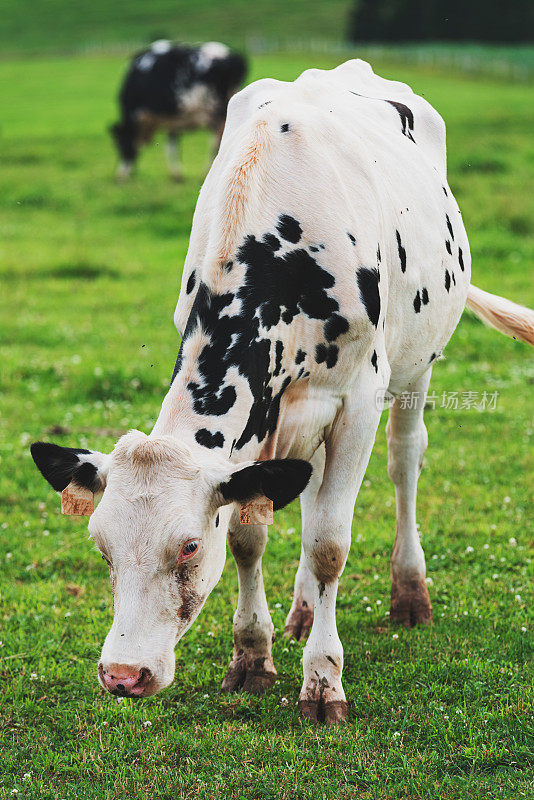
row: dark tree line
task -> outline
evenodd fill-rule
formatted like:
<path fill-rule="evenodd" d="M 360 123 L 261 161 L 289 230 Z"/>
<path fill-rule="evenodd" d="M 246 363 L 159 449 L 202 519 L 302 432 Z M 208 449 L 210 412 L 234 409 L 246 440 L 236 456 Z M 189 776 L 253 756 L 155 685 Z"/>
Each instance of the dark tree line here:
<path fill-rule="evenodd" d="M 511 43 L 528 42 L 534 41 L 534 0 L 506 0 L 502 2 L 495 0 L 356 0 L 350 14 L 348 37 L 353 42 L 372 41 L 380 42 L 393 41 L 474 41 Z"/>

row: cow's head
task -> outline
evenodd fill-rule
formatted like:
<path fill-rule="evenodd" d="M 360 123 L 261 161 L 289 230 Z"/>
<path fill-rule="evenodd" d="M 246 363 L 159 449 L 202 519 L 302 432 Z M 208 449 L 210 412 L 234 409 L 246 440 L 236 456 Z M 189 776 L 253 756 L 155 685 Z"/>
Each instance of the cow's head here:
<path fill-rule="evenodd" d="M 104 643 L 98 671 L 101 685 L 115 694 L 146 696 L 156 693 L 172 682 L 175 668 L 174 647 L 196 618 L 209 594 L 219 580 L 224 566 L 226 535 L 234 504 L 262 496 L 271 498 L 275 509 L 285 506 L 304 489 L 311 475 L 311 467 L 306 461 L 288 460 L 253 462 L 236 465 L 200 446 L 188 448 L 169 435 L 153 438 L 133 430 L 121 438 L 110 455 L 42 443 L 32 445 L 32 455 L 39 470 L 57 492 L 72 482 L 104 494 L 89 521 L 90 534 L 109 567 L 114 603 L 114 621 Z"/>
<path fill-rule="evenodd" d="M 138 156 L 139 146 L 137 127 L 133 121 L 125 121 L 123 120 L 110 126 L 109 130 L 117 148 L 120 158 L 120 162 L 117 174 L 119 178 L 128 178 Z"/>

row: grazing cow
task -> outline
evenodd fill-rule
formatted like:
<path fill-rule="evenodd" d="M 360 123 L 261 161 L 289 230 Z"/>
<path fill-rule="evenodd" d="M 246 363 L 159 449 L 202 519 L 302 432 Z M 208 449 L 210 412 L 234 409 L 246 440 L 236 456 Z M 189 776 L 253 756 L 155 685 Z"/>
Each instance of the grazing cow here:
<path fill-rule="evenodd" d="M 109 566 L 114 600 L 114 621 L 103 647 L 99 669 L 100 684 L 115 694 L 147 696 L 167 686 L 174 678 L 174 646 L 193 622 L 222 573 L 227 538 L 238 567 L 239 597 L 233 624 L 234 650 L 222 689 L 262 691 L 277 677 L 271 651 L 273 628 L 264 591 L 260 560 L 268 537 L 265 524 L 241 525 L 238 504 L 257 497 L 272 498 L 276 510 L 302 492 L 303 546 L 286 633 L 301 639 L 312 628 L 303 654 L 302 716 L 336 723 L 348 715 L 342 682 L 343 650 L 336 628 L 335 606 L 338 582 L 348 554 L 354 505 L 374 441 L 382 406 L 377 400 L 386 388 L 395 396 L 413 391 L 411 403 L 394 402 L 388 420 L 389 471 L 397 497 L 397 531 L 391 559 L 391 619 L 408 626 L 431 621 L 432 609 L 425 581 L 425 561 L 416 526 L 416 485 L 427 441 L 422 415 L 432 367 L 454 331 L 465 305 L 502 332 L 534 344 L 534 312 L 470 286 L 470 253 L 461 215 L 446 180 L 444 123 L 432 107 L 403 84 L 380 79 L 363 61 L 351 61 L 331 71 L 309 70 L 292 83 L 261 79 L 232 98 L 221 149 L 200 192 L 175 318 L 182 340 L 169 390 L 151 435 L 132 430 L 120 439 L 110 455 L 36 442 L 31 449 L 38 468 L 57 491 L 71 482 L 104 494 L 89 523 L 90 534 Z"/>
<path fill-rule="evenodd" d="M 141 145 L 149 142 L 157 130 L 162 128 L 168 132 L 167 157 L 171 178 L 181 180 L 181 169 L 178 157 L 178 139 L 181 132 L 206 127 L 214 132 L 214 153 L 218 148 L 224 126 L 228 101 L 241 85 L 246 73 L 246 63 L 243 57 L 220 43 L 212 42 L 196 47 L 174 44 L 166 40 L 160 40 L 134 56 L 120 91 L 121 120 L 110 128 L 121 159 L 117 175 L 119 179 L 127 179 L 130 175 Z"/>

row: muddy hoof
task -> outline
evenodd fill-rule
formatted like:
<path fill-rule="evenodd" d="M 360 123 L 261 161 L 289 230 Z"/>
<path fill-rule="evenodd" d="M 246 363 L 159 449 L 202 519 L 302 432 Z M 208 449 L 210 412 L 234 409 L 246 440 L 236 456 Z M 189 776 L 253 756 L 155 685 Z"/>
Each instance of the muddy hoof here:
<path fill-rule="evenodd" d="M 407 628 L 417 625 L 429 625 L 432 621 L 432 608 L 430 598 L 426 584 L 423 580 L 404 583 L 397 582 L 392 584 L 391 597 L 390 620 L 400 624 Z"/>
<path fill-rule="evenodd" d="M 319 723 L 324 723 L 330 725 L 338 725 L 344 722 L 348 719 L 348 705 L 346 701 L 329 701 L 325 702 L 322 697 L 318 700 L 299 700 L 298 704 L 301 717 L 307 720 Z"/>
<path fill-rule="evenodd" d="M 225 693 L 235 692 L 241 689 L 251 694 L 262 694 L 272 687 L 277 679 L 277 674 L 272 663 L 267 665 L 266 664 L 267 658 L 263 657 L 249 658 L 240 657 L 233 659 L 223 680 L 221 687 L 221 691 Z M 265 669 L 266 666 L 272 667 L 272 669 Z"/>
<path fill-rule="evenodd" d="M 313 607 L 307 604 L 303 604 L 291 611 L 287 619 L 284 631 L 284 637 L 291 639 L 295 639 L 298 641 L 302 641 L 306 640 L 310 632 L 313 623 L 314 613 Z"/>

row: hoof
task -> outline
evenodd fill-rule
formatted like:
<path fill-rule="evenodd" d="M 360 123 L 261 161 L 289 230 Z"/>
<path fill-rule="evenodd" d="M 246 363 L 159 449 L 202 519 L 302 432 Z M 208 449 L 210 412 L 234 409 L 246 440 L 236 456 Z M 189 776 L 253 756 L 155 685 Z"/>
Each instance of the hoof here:
<path fill-rule="evenodd" d="M 277 673 L 269 657 L 250 657 L 240 656 L 233 659 L 223 680 L 221 687 L 222 693 L 232 693 L 241 689 L 251 694 L 262 694 L 272 687 L 277 679 Z"/>
<path fill-rule="evenodd" d="M 426 583 L 422 580 L 403 583 L 395 581 L 392 585 L 391 596 L 390 619 L 408 628 L 418 625 L 429 625 L 432 621 L 432 607 Z"/>
<path fill-rule="evenodd" d="M 301 717 L 307 720 L 318 723 L 324 723 L 330 725 L 338 725 L 344 722 L 348 719 L 348 705 L 346 701 L 337 700 L 325 702 L 322 697 L 318 700 L 299 700 L 298 706 Z"/>
<path fill-rule="evenodd" d="M 302 641 L 306 640 L 310 632 L 313 623 L 314 613 L 313 606 L 301 604 L 290 612 L 287 619 L 283 635 L 287 638 Z"/>

